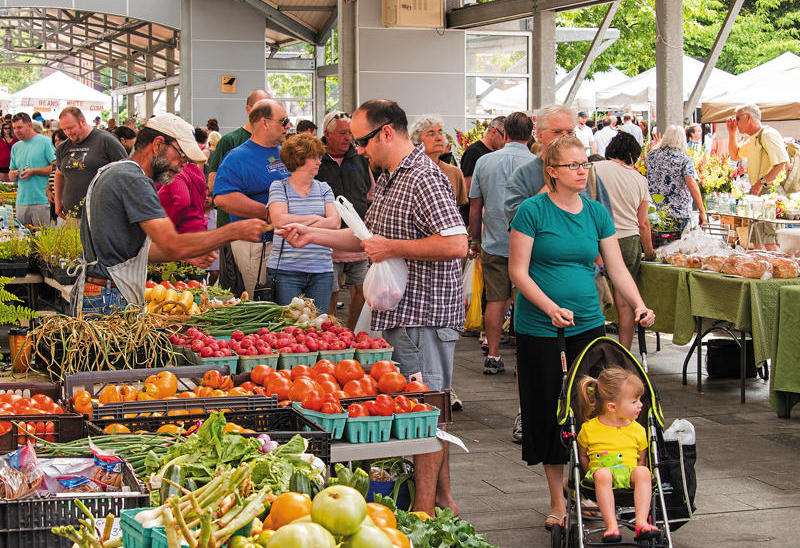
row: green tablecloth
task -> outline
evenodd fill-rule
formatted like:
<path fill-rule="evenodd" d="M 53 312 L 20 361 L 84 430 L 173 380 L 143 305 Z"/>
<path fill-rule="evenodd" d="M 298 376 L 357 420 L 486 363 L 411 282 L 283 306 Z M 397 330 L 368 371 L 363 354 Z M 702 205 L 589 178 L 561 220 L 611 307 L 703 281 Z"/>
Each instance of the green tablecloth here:
<path fill-rule="evenodd" d="M 780 287 L 778 299 L 778 326 L 773 343 L 775 350 L 771 381 L 771 405 L 779 416 L 788 417 L 792 405 L 800 400 L 800 343 L 800 291 L 800 287 L 794 286 Z"/>

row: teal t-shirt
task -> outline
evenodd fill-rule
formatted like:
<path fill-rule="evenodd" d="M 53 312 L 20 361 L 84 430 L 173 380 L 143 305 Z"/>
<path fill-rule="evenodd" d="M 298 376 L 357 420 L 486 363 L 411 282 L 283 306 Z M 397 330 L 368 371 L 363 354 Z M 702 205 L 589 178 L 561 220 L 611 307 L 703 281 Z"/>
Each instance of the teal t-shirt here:
<path fill-rule="evenodd" d="M 583 207 L 579 213 L 573 214 L 563 210 L 552 202 L 548 194 L 542 193 L 527 199 L 521 204 L 511 224 L 511 228 L 534 238 L 529 269 L 529 275 L 544 293 L 558 305 L 573 311 L 575 326 L 567 326 L 564 335 L 569 336 L 603 325 L 604 320 L 594 280 L 594 261 L 599 251 L 599 241 L 615 234 L 613 222 L 605 208 L 598 202 L 581 196 Z M 539 337 L 554 337 L 558 334 L 549 316 L 519 293 L 516 300 L 515 327 L 516 332 Z"/>
<path fill-rule="evenodd" d="M 50 139 L 38 134 L 28 141 L 18 141 L 11 149 L 9 169 L 21 171 L 26 168 L 38 168 L 45 167 L 55 161 L 55 149 Z M 18 178 L 16 205 L 36 205 L 48 203 L 46 191 L 49 176 L 43 175 L 33 175 L 25 179 Z"/>

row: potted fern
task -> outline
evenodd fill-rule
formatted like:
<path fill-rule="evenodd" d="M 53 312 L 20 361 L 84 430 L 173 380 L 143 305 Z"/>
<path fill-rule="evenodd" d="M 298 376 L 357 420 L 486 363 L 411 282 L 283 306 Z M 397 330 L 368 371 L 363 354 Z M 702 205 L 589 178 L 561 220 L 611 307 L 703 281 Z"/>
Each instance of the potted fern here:
<path fill-rule="evenodd" d="M 19 374 L 28 370 L 31 358 L 31 343 L 28 333 L 28 326 L 30 321 L 37 316 L 36 312 L 24 306 L 14 304 L 22 301 L 17 296 L 5 289 L 5 285 L 12 279 L 8 277 L 0 276 L 0 325 L 9 325 L 13 326 L 9 331 L 9 343 L 14 371 Z"/>
<path fill-rule="evenodd" d="M 12 277 L 21 277 L 26 275 L 32 247 L 29 239 L 17 231 L 13 231 L 11 237 L 0 242 L 0 275 L 6 275 Z"/>

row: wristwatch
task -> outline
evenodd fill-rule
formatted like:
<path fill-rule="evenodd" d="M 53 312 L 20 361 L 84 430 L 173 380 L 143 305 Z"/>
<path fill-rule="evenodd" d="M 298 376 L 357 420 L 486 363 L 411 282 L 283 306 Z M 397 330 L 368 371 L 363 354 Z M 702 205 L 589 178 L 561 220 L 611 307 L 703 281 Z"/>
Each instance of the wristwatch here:
<path fill-rule="evenodd" d="M 764 178 L 766 177 L 763 177 L 759 179 L 759 182 L 766 187 L 767 185 L 768 184 L 766 179 Z"/>

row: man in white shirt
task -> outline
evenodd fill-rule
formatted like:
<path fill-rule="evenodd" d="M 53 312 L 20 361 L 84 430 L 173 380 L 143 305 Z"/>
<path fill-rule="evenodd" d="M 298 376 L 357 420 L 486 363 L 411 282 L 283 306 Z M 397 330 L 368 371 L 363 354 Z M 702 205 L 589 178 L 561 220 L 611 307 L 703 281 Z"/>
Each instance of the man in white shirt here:
<path fill-rule="evenodd" d="M 595 133 L 594 137 L 596 145 L 596 153 L 605 156 L 605 149 L 617 133 L 616 124 L 616 118 L 611 116 L 606 116 L 603 120 L 603 127 Z"/>
<path fill-rule="evenodd" d="M 586 150 L 587 157 L 588 156 L 597 152 L 597 148 L 592 130 L 586 124 L 588 117 L 586 112 L 580 111 L 577 116 L 577 123 L 574 130 L 575 136 L 579 138 Z"/>
<path fill-rule="evenodd" d="M 638 124 L 634 123 L 632 114 L 626 112 L 623 116 L 623 124 L 621 130 L 632 135 L 636 139 L 640 146 L 643 146 L 644 142 L 642 131 Z"/>

